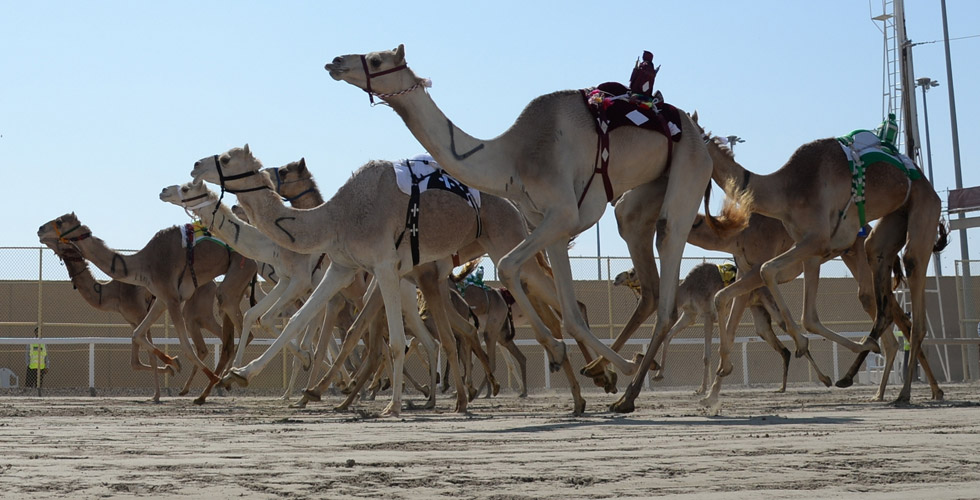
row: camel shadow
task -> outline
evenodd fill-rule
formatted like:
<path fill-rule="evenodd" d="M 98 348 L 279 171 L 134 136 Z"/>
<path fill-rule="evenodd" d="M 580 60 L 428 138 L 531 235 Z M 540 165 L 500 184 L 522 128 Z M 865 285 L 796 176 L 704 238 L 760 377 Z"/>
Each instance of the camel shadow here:
<path fill-rule="evenodd" d="M 585 427 L 595 428 L 604 426 L 631 427 L 637 426 L 670 428 L 685 427 L 699 428 L 722 425 L 727 426 L 760 426 L 783 425 L 836 425 L 857 423 L 865 419 L 857 417 L 802 416 L 798 417 L 774 415 L 745 417 L 708 416 L 699 418 L 669 418 L 665 419 L 643 418 L 633 418 L 625 416 L 606 416 L 575 418 L 560 421 L 534 425 L 517 426 L 503 429 L 464 429 L 449 431 L 449 433 L 474 433 L 497 434 L 548 432 Z"/>

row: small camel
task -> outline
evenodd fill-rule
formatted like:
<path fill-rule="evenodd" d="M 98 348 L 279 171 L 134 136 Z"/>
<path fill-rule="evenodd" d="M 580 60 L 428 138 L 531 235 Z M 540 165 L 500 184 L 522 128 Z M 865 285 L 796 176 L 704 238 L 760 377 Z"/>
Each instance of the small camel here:
<path fill-rule="evenodd" d="M 256 271 L 253 262 L 212 241 L 203 241 L 194 247 L 192 252 L 182 246 L 185 236 L 182 228 L 175 226 L 160 231 L 140 250 L 132 255 L 122 255 L 109 248 L 102 239 L 92 236 L 91 230 L 80 222 L 74 213 L 69 213 L 46 223 L 39 228 L 38 235 L 42 241 L 64 240 L 74 245 L 85 258 L 114 280 L 146 287 L 167 310 L 177 331 L 182 351 L 208 378 L 209 382 L 194 404 L 203 404 L 213 387 L 219 380 L 191 345 L 181 305 L 192 297 L 197 288 L 210 282 L 215 277 L 225 274 L 222 285 L 226 292 L 218 295 L 219 308 L 235 323 L 235 328 L 223 329 L 222 351 L 217 370 L 223 369 L 234 348 L 233 336 L 241 322 L 240 300 Z M 139 359 L 138 348 L 143 347 L 167 365 L 163 370 L 180 371 L 180 364 L 176 357 L 170 357 L 151 343 L 147 333 L 155 318 L 149 313 L 133 333 L 134 342 L 132 364 L 134 369 L 155 371 L 154 367 L 143 364 Z"/>
<path fill-rule="evenodd" d="M 707 146 L 714 164 L 713 179 L 722 186 L 733 182 L 740 190 L 752 193 L 754 211 L 781 221 L 794 243 L 788 250 L 763 264 L 759 273 L 740 277 L 733 285 L 722 290 L 715 298 L 716 305 L 726 304 L 765 284 L 771 292 L 789 332 L 798 336 L 798 352 L 806 352 L 806 339 L 801 328 L 789 315 L 789 310 L 776 285 L 796 275 L 802 264 L 805 283 L 803 322 L 805 329 L 839 343 L 857 353 L 880 350 L 875 340 L 890 326 L 897 313 L 891 286 L 892 271 L 900 250 L 906 248 L 902 258 L 907 274 L 912 304 L 911 359 L 920 360 L 921 344 L 925 334 L 925 272 L 940 231 L 941 201 L 923 175 L 914 181 L 896 167 L 884 162 L 866 164 L 862 193 L 866 221 L 878 221 L 864 242 L 865 254 L 870 266 L 877 312 L 871 334 L 861 343 L 854 343 L 820 324 L 816 304 L 820 265 L 829 257 L 843 252 L 854 244 L 863 225 L 852 192 L 852 172 L 839 142 L 835 138 L 821 139 L 805 144 L 796 150 L 786 164 L 770 175 L 753 174 L 734 161 L 731 150 L 718 139 L 709 136 Z M 719 378 L 730 373 L 732 366 L 729 357 L 736 325 L 730 318 L 722 336 Z M 907 377 L 897 402 L 909 402 L 911 377 Z M 914 360 L 908 368 L 911 374 L 916 364 Z M 708 399 L 717 396 L 714 389 Z"/>
<path fill-rule="evenodd" d="M 663 176 L 670 166 L 669 184 L 662 211 L 663 233 L 660 247 L 665 279 L 661 283 L 661 302 L 656 331 L 659 339 L 667 333 L 666 319 L 674 306 L 681 257 L 686 237 L 710 176 L 711 163 L 703 145 L 687 115 L 680 112 L 682 134 L 678 143 L 654 131 L 623 126 L 608 133 L 608 146 L 600 156 L 596 119 L 591 115 L 582 90 L 559 91 L 533 100 L 508 130 L 492 140 L 477 139 L 461 131 L 445 116 L 425 90 L 427 80 L 420 79 L 406 64 L 403 44 L 394 50 L 338 56 L 324 66 L 332 78 L 345 81 L 383 100 L 395 110 L 413 134 L 446 171 L 468 186 L 513 200 L 535 229 L 517 246 L 496 263 L 500 277 L 523 310 L 531 314 L 533 330 L 542 337 L 548 331 L 520 285 L 520 268 L 544 249 L 554 270 L 564 331 L 610 361 L 625 374 L 637 372 L 637 364 L 626 360 L 596 338 L 590 331 L 577 310 L 567 246 L 571 238 L 598 222 L 608 203 L 629 189 Z M 608 169 L 601 172 L 605 189 L 586 190 L 595 176 L 599 156 L 608 159 Z M 632 384 L 622 399 L 613 405 L 614 409 L 636 397 L 642 386 Z M 556 363 L 564 358 L 564 349 L 548 352 Z M 639 372 L 647 371 L 649 355 L 640 366 Z"/>
<path fill-rule="evenodd" d="M 691 270 L 679 286 L 678 293 L 678 308 L 681 312 L 668 337 L 668 341 L 663 344 L 658 371 L 653 377 L 654 381 L 662 379 L 669 344 L 669 340 L 700 317 L 704 320 L 705 335 L 703 361 L 704 365 L 702 382 L 695 394 L 703 394 L 707 389 L 709 378 L 710 348 L 713 326 L 718 318 L 715 312 L 713 299 L 718 290 L 734 282 L 734 274 L 728 282 L 718 265 L 704 263 Z M 751 305 L 757 333 L 764 340 L 781 356 L 783 366 L 781 387 L 776 392 L 785 393 L 788 375 L 788 369 L 792 354 L 778 339 L 771 327 L 771 299 L 765 289 L 759 289 Z M 642 285 L 634 268 L 616 275 L 613 286 L 626 286 L 633 290 L 638 296 L 642 296 Z M 817 370 L 818 376 L 829 382 L 829 379 Z"/>

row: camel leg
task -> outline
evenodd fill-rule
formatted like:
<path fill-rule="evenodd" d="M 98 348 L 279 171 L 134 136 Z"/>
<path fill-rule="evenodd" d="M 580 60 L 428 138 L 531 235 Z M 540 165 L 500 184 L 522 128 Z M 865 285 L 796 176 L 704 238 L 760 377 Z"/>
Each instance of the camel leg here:
<path fill-rule="evenodd" d="M 244 359 L 244 353 L 247 342 L 245 341 L 249 336 L 253 327 L 260 318 L 276 304 L 280 297 L 282 297 L 289 285 L 290 281 L 289 277 L 282 277 L 275 285 L 270 292 L 245 312 L 243 322 L 243 327 L 233 365 L 235 367 L 241 367 Z"/>
<path fill-rule="evenodd" d="M 498 395 L 500 387 L 496 379 L 487 354 L 481 346 L 476 328 L 465 318 L 456 312 L 455 308 L 451 308 L 450 299 L 446 294 L 440 293 L 440 298 L 444 300 L 444 304 L 450 305 L 446 309 L 447 314 L 455 331 L 459 332 L 460 336 L 465 342 L 469 349 L 477 358 L 483 367 L 486 376 L 490 384 L 493 395 Z M 472 399 L 477 395 L 474 393 Z"/>
<path fill-rule="evenodd" d="M 879 402 L 883 400 L 889 376 L 893 367 L 894 360 L 898 351 L 898 343 L 894 336 L 886 333 L 881 336 L 880 342 L 885 358 L 885 363 L 882 371 L 882 375 L 876 395 L 872 399 L 872 401 Z"/>
<path fill-rule="evenodd" d="M 514 375 L 519 377 L 521 385 L 521 391 L 518 396 L 522 398 L 526 398 L 528 393 L 527 386 L 527 375 L 526 358 L 515 343 L 511 341 L 502 344 L 518 364 L 520 369 L 520 373 Z M 508 361 L 508 370 L 513 370 L 512 363 Z"/>
<path fill-rule="evenodd" d="M 767 288 L 761 288 L 756 293 L 756 297 L 764 308 L 770 319 L 768 323 L 771 330 L 771 318 L 780 318 L 781 314 L 773 296 Z M 827 387 L 831 386 L 832 380 L 826 375 L 822 371 L 819 366 L 815 361 L 808 349 L 802 354 L 807 360 L 818 379 Z M 787 332 L 793 338 L 797 346 L 802 345 L 795 335 L 791 332 L 785 323 L 781 319 L 779 323 L 780 328 Z M 803 335 L 802 339 L 807 339 Z"/>
<path fill-rule="evenodd" d="M 182 312 L 180 302 L 177 298 L 171 297 L 172 298 L 162 299 L 166 301 L 167 309 L 173 321 L 182 352 L 196 365 L 207 378 L 210 386 L 216 383 L 219 379 L 199 356 L 194 348 L 191 344 Z"/>
<path fill-rule="evenodd" d="M 803 325 L 806 330 L 835 342 L 856 353 L 868 350 L 880 352 L 877 342 L 871 338 L 866 338 L 863 343 L 858 343 L 846 338 L 827 328 L 820 321 L 817 306 L 817 292 L 819 284 L 820 268 L 823 259 L 819 256 L 804 259 L 804 282 L 805 292 L 803 318 Z"/>
<path fill-rule="evenodd" d="M 679 333 L 692 324 L 697 318 L 697 314 L 688 314 L 688 311 L 682 310 L 676 322 L 671 327 L 667 334 L 667 337 L 661 347 L 661 361 L 660 366 L 656 373 L 654 380 L 662 380 L 665 367 L 666 357 L 666 353 L 671 340 Z"/>
<path fill-rule="evenodd" d="M 337 358 L 337 347 L 334 341 L 333 331 L 338 322 L 340 314 L 347 305 L 346 301 L 341 295 L 336 295 L 329 300 L 325 309 L 322 314 L 322 318 L 318 325 L 319 338 L 313 354 L 307 386 L 317 380 L 321 367 L 329 352 L 335 361 Z M 343 365 L 341 363 L 341 372 L 342 378 L 349 379 L 348 374 L 342 369 Z"/>
<path fill-rule="evenodd" d="M 623 329 L 616 338 L 611 348 L 618 353 L 621 349 L 640 327 L 657 310 L 660 284 L 660 278 L 654 258 L 653 245 L 655 225 L 642 226 L 643 231 L 639 233 L 631 226 L 628 230 L 618 216 L 620 211 L 617 203 L 617 221 L 620 234 L 626 242 L 636 275 L 641 284 L 640 297 L 634 310 Z M 581 374 L 594 378 L 602 375 L 608 362 L 605 358 L 601 357 L 588 364 L 581 370 Z"/>
<path fill-rule="evenodd" d="M 437 385 L 438 353 L 439 346 L 419 315 L 418 309 L 411 307 L 406 307 L 404 316 L 407 326 L 415 335 L 416 340 L 413 344 L 421 343 L 426 353 L 429 376 L 428 390 L 420 389 L 428 398 L 422 409 L 431 409 L 436 407 L 436 394 L 435 389 Z M 409 304 L 416 298 L 416 287 L 407 281 L 402 280 L 402 296 L 403 303 Z"/>
<path fill-rule="evenodd" d="M 496 366 L 496 346 L 498 342 L 499 334 L 492 334 L 488 332 L 484 332 L 482 336 L 486 349 L 486 353 L 489 366 L 495 371 Z M 486 398 L 491 398 L 493 391 L 490 382 L 489 374 L 485 374 L 484 378 L 478 389 L 480 392 L 485 386 L 487 389 Z"/>
<path fill-rule="evenodd" d="M 385 314 L 387 319 L 389 343 L 391 353 L 392 389 L 392 398 L 390 402 L 382 412 L 382 416 L 399 416 L 401 409 L 401 398 L 406 340 L 404 328 L 400 283 L 400 279 L 393 264 L 389 266 L 377 266 L 374 270 L 374 277 L 381 292 L 385 307 Z"/>
<path fill-rule="evenodd" d="M 676 297 L 679 280 L 680 263 L 689 233 L 694 221 L 701 199 L 690 196 L 684 185 L 697 180 L 690 178 L 700 173 L 692 168 L 690 172 L 685 171 L 676 176 L 671 176 L 658 223 L 658 248 L 660 252 L 663 273 L 658 308 L 658 315 L 653 338 L 639 367 L 620 399 L 612 405 L 610 409 L 620 413 L 633 411 L 635 399 L 642 389 L 644 380 L 658 350 L 666 338 L 667 334 L 675 319 L 676 309 Z M 703 185 L 709 185 L 710 169 L 704 172 Z M 697 165 L 697 161 L 692 161 L 691 165 Z"/>
<path fill-rule="evenodd" d="M 161 300 L 155 300 L 147 314 L 134 331 L 132 337 L 132 346 L 131 367 L 135 370 L 148 370 L 156 372 L 168 372 L 172 374 L 180 371 L 180 364 L 176 357 L 170 357 L 166 355 L 152 344 L 149 337 L 149 330 L 153 323 L 157 321 L 166 309 L 166 304 Z M 141 346 L 148 351 L 149 356 L 154 356 L 166 364 L 163 368 L 152 367 L 141 362 L 139 358 L 139 350 Z"/>
<path fill-rule="evenodd" d="M 187 331 L 198 357 L 202 359 L 207 359 L 209 351 L 202 335 L 200 326 L 194 321 L 186 321 L 185 327 Z M 190 377 L 188 377 L 178 395 L 183 396 L 188 393 L 195 374 L 198 371 L 196 365 Z M 187 306 L 187 302 L 185 302 L 183 308 L 183 313 L 188 313 Z"/>
<path fill-rule="evenodd" d="M 382 357 L 383 332 L 382 319 L 379 315 L 367 334 L 366 347 L 362 361 L 352 378 L 350 385 L 346 388 L 347 396 L 340 404 L 334 407 L 334 411 L 346 411 L 356 398 L 369 379 L 382 368 L 381 364 L 386 361 Z"/>
<path fill-rule="evenodd" d="M 712 413 L 716 413 L 720 407 L 720 392 L 723 378 L 732 372 L 732 366 L 730 359 L 730 352 L 734 345 L 735 331 L 741 319 L 750 297 L 747 293 L 736 296 L 730 310 L 726 309 L 722 311 L 728 311 L 728 319 L 727 324 L 732 326 L 723 329 L 719 328 L 720 343 L 719 348 L 719 367 L 716 371 L 714 380 L 706 396 L 699 401 L 701 405 L 710 408 Z M 718 303 L 717 296 L 735 284 L 723 289 L 716 294 L 716 304 Z"/>
<path fill-rule="evenodd" d="M 353 281 L 355 270 L 331 264 L 323 279 L 300 309 L 289 320 L 283 330 L 273 343 L 262 355 L 241 368 L 234 368 L 230 370 L 229 377 L 245 387 L 254 375 L 260 372 L 284 347 L 302 334 L 307 326 L 317 317 L 321 309 L 327 305 L 334 296 Z"/>
<path fill-rule="evenodd" d="M 786 390 L 789 365 L 793 354 L 786 348 L 778 338 L 772 328 L 771 317 L 764 307 L 758 305 L 754 305 L 749 308 L 752 315 L 756 333 L 771 347 L 782 357 L 783 364 L 782 368 L 782 382 L 780 388 L 775 392 L 783 394 Z"/>
<path fill-rule="evenodd" d="M 713 330 L 713 326 L 716 320 L 712 315 L 705 315 L 704 324 L 703 368 L 703 373 L 702 382 L 695 394 L 703 394 L 707 390 L 709 379 L 709 368 L 711 357 L 710 350 Z"/>

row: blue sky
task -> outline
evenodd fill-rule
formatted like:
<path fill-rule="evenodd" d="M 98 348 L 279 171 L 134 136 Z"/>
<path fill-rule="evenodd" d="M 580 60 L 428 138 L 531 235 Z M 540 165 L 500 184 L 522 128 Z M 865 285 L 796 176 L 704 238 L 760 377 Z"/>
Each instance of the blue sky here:
<path fill-rule="evenodd" d="M 699 111 L 703 125 L 720 135 L 738 135 L 746 140 L 735 148 L 738 161 L 760 174 L 775 170 L 804 142 L 876 126 L 882 118 L 882 35 L 871 16 L 881 12 L 881 1 L 716 1 L 648 2 L 610 11 L 596 2 L 13 2 L 3 1 L 0 19 L 0 167 L 7 181 L 0 224 L 0 246 L 37 246 L 36 229 L 41 223 L 71 210 L 113 248 L 138 249 L 159 229 L 189 220 L 180 209 L 157 199 L 162 187 L 187 181 L 194 160 L 247 143 L 268 167 L 305 157 L 327 197 L 357 168 L 370 159 L 400 159 L 422 152 L 419 144 L 390 108 L 369 106 L 367 96 L 357 88 L 331 79 L 322 66 L 336 55 L 386 49 L 405 43 L 407 61 L 417 74 L 432 79 L 431 96 L 456 124 L 475 137 L 495 137 L 508 127 L 532 98 L 555 90 L 628 80 L 632 65 L 643 50 L 651 50 L 662 67 L 656 83 L 669 102 L 687 111 Z M 964 186 L 980 185 L 976 136 L 980 133 L 980 37 L 951 41 Z M 942 42 L 915 46 L 915 77 L 928 76 L 941 82 L 927 96 L 937 188 L 943 198 L 954 185 L 947 79 Z M 943 36 L 939 1 L 910 1 L 906 7 L 908 34 L 915 43 L 941 40 Z M 948 0 L 950 38 L 980 35 L 980 3 L 970 0 Z M 610 208 L 600 223 L 603 255 L 627 256 Z M 596 255 L 594 228 L 581 235 L 572 255 Z M 943 254 L 944 272 L 952 273 L 952 260 L 960 258 L 958 239 Z M 980 240 L 973 229 L 970 241 L 972 255 L 980 255 Z M 686 256 L 706 255 L 703 250 L 688 245 Z"/>

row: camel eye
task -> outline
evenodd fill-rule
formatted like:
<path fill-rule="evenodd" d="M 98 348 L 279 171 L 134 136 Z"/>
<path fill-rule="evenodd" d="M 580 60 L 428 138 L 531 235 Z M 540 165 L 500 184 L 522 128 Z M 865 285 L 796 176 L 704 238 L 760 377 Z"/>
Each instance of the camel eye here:
<path fill-rule="evenodd" d="M 224 165 L 227 165 L 230 161 L 230 156 L 226 155 L 223 155 L 219 157 L 219 161 Z"/>
<path fill-rule="evenodd" d="M 370 62 L 371 66 L 376 69 L 380 67 L 382 65 L 382 61 L 380 57 L 371 57 Z"/>

